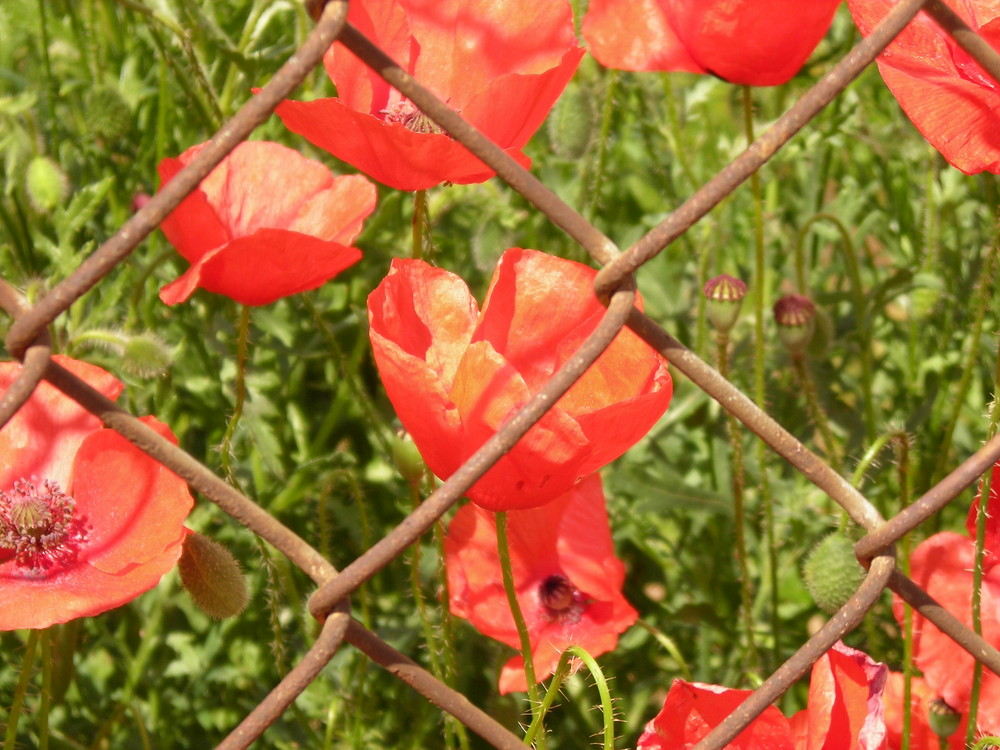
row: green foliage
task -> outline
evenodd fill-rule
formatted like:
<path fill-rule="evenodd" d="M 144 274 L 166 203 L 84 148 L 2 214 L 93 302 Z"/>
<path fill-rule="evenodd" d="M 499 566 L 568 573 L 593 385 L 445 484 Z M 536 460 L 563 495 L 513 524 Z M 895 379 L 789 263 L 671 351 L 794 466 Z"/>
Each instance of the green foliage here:
<path fill-rule="evenodd" d="M 968 177 L 947 166 L 905 120 L 875 70 L 868 71 L 763 168 L 766 278 L 753 278 L 753 210 L 751 190 L 744 186 L 636 274 L 648 314 L 705 359 L 715 350 L 699 301 L 704 280 L 724 271 L 740 278 L 768 304 L 789 290 L 808 294 L 819 308 L 824 338 L 807 363 L 849 471 L 881 433 L 904 430 L 912 439 L 914 497 L 981 445 L 999 319 L 991 280 L 980 279 L 986 252 L 996 247 L 997 185 L 992 177 Z M 156 189 L 158 162 L 204 140 L 266 81 L 303 38 L 311 23 L 298 3 L 107 0 L 4 0 L 0 14 L 0 274 L 37 300 L 128 219 L 133 196 Z M 619 711 L 618 747 L 631 747 L 675 676 L 745 688 L 756 684 L 805 641 L 818 615 L 799 574 L 803 555 L 840 520 L 828 498 L 775 458 L 762 468 L 744 431 L 752 609 L 763 664 L 750 669 L 740 621 L 729 444 L 720 406 L 676 372 L 674 403 L 651 434 L 605 473 L 613 532 L 628 571 L 626 594 L 643 618 L 600 663 Z M 235 479 L 248 494 L 342 568 L 400 522 L 410 509 L 409 488 L 391 464 L 396 422 L 369 355 L 365 301 L 394 258 L 408 255 L 412 197 L 380 188 L 380 205 L 358 241 L 365 258 L 324 288 L 253 310 L 244 410 L 229 444 Z M 96 747 L 209 747 L 234 728 L 300 657 L 318 632 L 304 608 L 313 584 L 281 556 L 203 501 L 188 525 L 221 541 L 242 564 L 251 592 L 249 608 L 237 618 L 213 622 L 180 590 L 175 574 L 126 607 L 52 629 L 51 747 Z M 607 72 L 588 57 L 529 150 L 537 176 L 624 248 L 639 238 L 746 147 L 739 90 L 712 77 Z M 124 406 L 170 424 L 185 449 L 221 474 L 223 435 L 235 402 L 237 306 L 201 290 L 183 305 L 168 309 L 156 294 L 186 266 L 158 232 L 51 326 L 56 350 L 103 365 L 128 383 Z M 444 733 L 440 711 L 346 645 L 291 709 L 267 733 L 263 746 L 277 748 L 438 747 Z M 584 252 L 521 197 L 495 180 L 482 185 L 442 187 L 429 192 L 430 260 L 459 274 L 480 294 L 503 248 L 522 245 L 585 262 Z M 398 560 L 352 596 L 352 614 L 409 657 L 430 665 L 404 559 Z M 496 675 L 511 651 L 455 621 L 453 685 L 511 729 L 526 719 L 523 699 L 496 694 Z M 828 455 L 772 325 L 767 333 L 767 411 L 807 445 Z M 785 87 L 753 91 L 758 133 L 797 99 L 857 38 L 844 11 L 808 68 Z M 547 718 L 550 748 L 584 747 L 604 725 L 591 682 L 577 674 Z M 903 649 L 886 598 L 851 642 L 898 667 Z M 887 451 L 867 469 L 861 488 L 887 516 L 900 510 L 900 482 Z M 752 298 L 731 337 L 730 379 L 745 392 L 753 392 Z M 38 158 L 59 166 L 68 177 L 69 195 L 41 206 L 31 200 L 27 165 Z M 438 547 L 425 538 L 418 572 L 435 630 L 443 627 L 438 598 Z M 1 633 L 0 695 L 7 702 L 17 680 L 24 633 Z M 289 144 L 343 172 L 352 171 L 285 131 L 275 117 L 254 134 Z M 774 498 L 777 570 L 771 571 L 761 519 L 764 471 Z M 917 534 L 958 526 L 966 505 L 961 499 Z M 333 93 L 320 69 L 297 95 L 307 99 Z M 772 580 L 778 587 L 780 634 L 768 625 Z M 976 299 L 988 306 L 982 335 L 972 340 Z M 21 722 L 22 747 L 38 740 L 30 715 Z M 787 710 L 802 706 L 801 688 L 784 699 Z M 804 289 L 796 283 L 798 246 Z"/>

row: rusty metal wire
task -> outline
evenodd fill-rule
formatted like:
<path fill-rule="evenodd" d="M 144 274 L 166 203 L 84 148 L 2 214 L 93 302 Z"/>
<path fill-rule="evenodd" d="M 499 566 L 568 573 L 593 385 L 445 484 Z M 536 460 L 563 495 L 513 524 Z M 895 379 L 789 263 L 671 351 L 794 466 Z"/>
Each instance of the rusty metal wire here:
<path fill-rule="evenodd" d="M 205 148 L 156 196 L 72 273 L 30 308 L 10 285 L 0 279 L 0 306 L 14 319 L 5 346 L 24 365 L 14 383 L 0 397 L 0 425 L 5 424 L 44 378 L 176 474 L 239 522 L 279 550 L 318 585 L 309 602 L 309 612 L 323 624 L 317 639 L 290 672 L 218 747 L 245 748 L 257 739 L 316 677 L 345 640 L 494 746 L 507 750 L 523 747 L 521 739 L 350 617 L 348 596 L 411 545 L 525 434 L 584 373 L 626 324 L 846 512 L 869 533 L 854 548 L 869 574 L 851 599 L 697 747 L 722 748 L 796 681 L 839 639 L 857 627 L 885 589 L 890 588 L 992 671 L 1000 673 L 1000 652 L 974 633 L 895 568 L 894 543 L 945 506 L 1000 458 L 1000 436 L 992 440 L 912 505 L 886 522 L 869 500 L 717 372 L 635 307 L 634 272 L 673 242 L 758 169 L 856 78 L 922 8 L 996 79 L 1000 81 L 1000 56 L 940 0 L 901 0 L 871 33 L 739 156 L 623 254 L 608 237 L 414 79 L 347 21 L 347 0 L 309 1 L 309 10 L 318 23 L 306 41 L 254 98 L 216 133 Z M 334 40 L 348 48 L 575 240 L 603 267 L 595 280 L 595 292 L 608 308 L 596 330 L 540 391 L 435 492 L 392 531 L 340 572 L 307 542 L 199 462 L 51 360 L 47 326 L 121 262 L 189 194 L 211 170 L 288 96 L 317 64 Z"/>

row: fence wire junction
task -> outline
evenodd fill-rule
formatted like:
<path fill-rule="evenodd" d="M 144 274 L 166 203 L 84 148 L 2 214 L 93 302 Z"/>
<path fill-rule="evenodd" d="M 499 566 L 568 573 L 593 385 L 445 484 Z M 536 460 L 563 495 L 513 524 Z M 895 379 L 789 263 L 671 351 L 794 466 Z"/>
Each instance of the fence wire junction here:
<path fill-rule="evenodd" d="M 950 502 L 1000 460 L 1000 436 L 995 437 L 905 510 L 886 520 L 862 494 L 720 374 L 635 307 L 634 271 L 665 249 L 751 175 L 852 82 L 922 9 L 995 79 L 1000 82 L 1000 55 L 940 0 L 900 0 L 874 29 L 748 148 L 624 253 L 604 234 L 409 75 L 347 21 L 347 0 L 306 0 L 316 25 L 302 46 L 177 175 L 76 270 L 30 308 L 12 286 L 0 278 L 0 305 L 14 320 L 6 340 L 7 350 L 23 364 L 16 381 L 0 396 L 0 425 L 5 424 L 45 379 L 189 483 L 191 487 L 283 553 L 318 585 L 307 606 L 323 628 L 297 665 L 218 746 L 227 749 L 248 747 L 290 706 L 346 641 L 495 747 L 508 750 L 524 747 L 523 740 L 352 618 L 348 596 L 420 538 L 580 378 L 626 325 L 836 503 L 868 534 L 855 545 L 855 554 L 869 572 L 855 594 L 832 618 L 697 746 L 721 749 L 804 674 L 838 640 L 855 628 L 888 587 L 988 668 L 1000 676 L 1000 652 L 968 628 L 895 567 L 895 543 Z M 311 545 L 191 456 L 54 362 L 46 327 L 125 259 L 234 147 L 245 140 L 305 78 L 334 41 L 341 43 L 486 164 L 587 251 L 600 266 L 594 291 L 608 308 L 596 330 L 544 387 L 458 470 L 386 536 L 340 572 Z"/>

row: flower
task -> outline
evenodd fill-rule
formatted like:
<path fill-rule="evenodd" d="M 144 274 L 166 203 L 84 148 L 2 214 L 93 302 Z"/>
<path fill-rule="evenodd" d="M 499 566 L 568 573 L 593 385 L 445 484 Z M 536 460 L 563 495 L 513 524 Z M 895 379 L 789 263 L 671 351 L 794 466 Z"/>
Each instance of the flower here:
<path fill-rule="evenodd" d="M 885 724 L 883 720 L 882 697 L 888 669 L 861 652 L 838 643 L 813 665 L 807 707 L 788 719 L 774 706 L 769 707 L 726 747 L 735 750 L 877 750 L 885 745 Z M 662 710 L 646 727 L 638 742 L 638 750 L 676 750 L 693 746 L 739 706 L 753 691 L 675 680 L 668 693 Z"/>
<path fill-rule="evenodd" d="M 682 71 L 713 74 L 731 83 L 762 86 L 783 84 L 795 75 L 828 30 L 839 0 L 771 0 L 767 3 L 756 0 L 592 0 L 581 29 L 593 56 L 605 66 L 635 71 Z"/>
<path fill-rule="evenodd" d="M 351 0 L 347 19 L 413 76 L 525 167 L 531 161 L 521 152 L 571 78 L 585 51 L 576 44 L 571 6 L 563 0 L 403 0 Z M 275 110 L 288 128 L 388 186 L 402 190 L 422 190 L 446 181 L 464 184 L 483 182 L 494 175 L 493 171 L 436 126 L 409 101 L 339 44 L 331 47 L 323 62 L 338 91 L 338 97 L 307 102 L 285 101 Z"/>
<path fill-rule="evenodd" d="M 605 311 L 592 292 L 594 269 L 533 250 L 508 249 L 498 263 L 481 312 L 461 278 L 417 260 L 393 260 L 389 274 L 368 298 L 370 336 L 376 363 L 388 396 L 432 473 L 446 479 L 534 395 L 595 328 Z M 541 505 L 565 493 L 577 481 L 621 455 L 650 429 L 669 404 L 672 386 L 665 361 L 631 331 L 624 329 L 584 376 L 467 493 L 472 500 L 490 510 L 522 509 Z"/>
<path fill-rule="evenodd" d="M 932 729 L 928 721 L 932 706 L 936 699 L 934 692 L 921 677 L 913 677 L 911 681 L 911 721 L 909 735 L 909 750 L 939 750 L 939 739 Z M 902 750 L 904 706 L 904 674 L 890 671 L 883 696 L 884 713 L 888 742 L 888 750 Z M 957 730 L 949 737 L 948 746 L 952 750 L 965 750 L 965 722 L 964 717 Z"/>
<path fill-rule="evenodd" d="M 885 82 L 914 126 L 951 165 L 968 174 L 986 171 L 1000 174 L 1000 85 L 927 15 L 920 13 L 894 40 L 877 59 L 878 68 Z M 948 4 L 971 28 L 979 33 L 994 49 L 1000 50 L 1000 5 L 989 0 L 959 0 Z M 889 0 L 849 0 L 848 7 L 861 33 L 867 36 L 893 5 Z"/>
<path fill-rule="evenodd" d="M 563 651 L 573 644 L 596 656 L 614 649 L 620 634 L 634 623 L 638 615 L 621 594 L 626 570 L 614 553 L 600 475 L 592 474 L 559 498 L 540 508 L 508 513 L 508 536 L 515 590 L 530 637 L 534 669 L 539 682 L 554 672 Z M 483 634 L 519 649 L 519 638 L 502 584 L 494 514 L 470 503 L 459 510 L 449 526 L 444 546 L 451 613 L 466 619 Z M 528 689 L 522 656 L 510 659 L 502 669 L 499 686 L 501 694 Z"/>
<path fill-rule="evenodd" d="M 966 535 L 948 531 L 935 534 L 918 545 L 910 558 L 910 577 L 953 615 L 971 629 L 971 608 L 975 551 L 974 536 L 979 497 L 968 514 Z M 914 612 L 913 625 L 913 643 L 914 663 L 922 671 L 928 687 L 951 707 L 963 714 L 969 710 L 974 658 L 926 619 Z M 981 621 L 983 638 L 994 645 L 1000 645 L 1000 520 L 1000 463 L 993 468 L 988 508 L 986 546 L 981 594 Z M 984 668 L 977 718 L 977 729 L 988 734 L 1000 734 L 1000 677 Z M 901 626 L 904 620 L 904 602 L 894 595 L 893 613 Z"/>
<path fill-rule="evenodd" d="M 194 502 L 184 482 L 111 429 L 103 429 L 99 419 L 44 381 L 0 432 L 0 630 L 42 628 L 83 616 L 95 615 L 124 604 L 155 585 L 178 561 L 186 531 L 182 525 Z M 54 360 L 109 398 L 116 398 L 124 386 L 99 368 L 58 355 Z M 9 387 L 19 372 L 18 363 L 0 362 L 0 390 Z M 168 428 L 150 416 L 142 421 L 165 437 L 174 439 Z"/>
<path fill-rule="evenodd" d="M 365 218 L 375 209 L 376 189 L 364 176 L 334 176 L 326 167 L 278 144 L 266 142 L 245 142 L 238 145 L 160 225 L 170 242 L 191 265 L 187 272 L 160 291 L 160 299 L 171 306 L 187 299 L 198 286 L 248 305 L 263 305 L 292 294 L 314 289 L 360 259 L 361 251 L 349 245 L 360 232 Z M 176 159 L 164 159 L 159 166 L 162 185 L 168 182 L 204 147 L 203 143 L 189 149 Z"/>

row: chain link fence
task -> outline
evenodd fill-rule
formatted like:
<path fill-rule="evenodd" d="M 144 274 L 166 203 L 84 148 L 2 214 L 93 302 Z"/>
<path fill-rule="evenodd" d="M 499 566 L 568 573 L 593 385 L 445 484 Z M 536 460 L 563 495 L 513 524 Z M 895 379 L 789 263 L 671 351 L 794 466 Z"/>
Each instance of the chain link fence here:
<path fill-rule="evenodd" d="M 1000 674 L 1000 651 L 969 629 L 896 568 L 894 544 L 980 478 L 1000 457 L 1000 436 L 994 438 L 915 502 L 889 520 L 884 519 L 869 500 L 739 390 L 652 319 L 635 309 L 634 272 L 670 245 L 760 167 L 855 79 L 922 8 L 999 82 L 1000 56 L 940 0 L 900 0 L 873 31 L 742 153 L 625 252 L 414 79 L 348 22 L 346 0 L 310 0 L 310 12 L 318 22 L 305 42 L 268 83 L 229 120 L 186 167 L 68 277 L 30 308 L 11 285 L 0 279 L 0 305 L 14 320 L 6 340 L 7 350 L 24 364 L 16 381 L 0 398 L 0 424 L 5 424 L 45 379 L 182 478 L 248 529 L 278 549 L 317 584 L 308 611 L 323 625 L 318 637 L 299 662 L 218 747 L 243 749 L 254 743 L 316 677 L 345 641 L 498 749 L 524 748 L 521 739 L 351 617 L 348 596 L 417 541 L 584 373 L 626 325 L 843 509 L 868 534 L 855 545 L 855 553 L 868 570 L 865 580 L 848 602 L 697 747 L 722 748 L 794 683 L 839 639 L 854 630 L 888 587 L 993 672 Z M 542 389 L 459 469 L 398 526 L 340 572 L 312 546 L 196 460 L 53 361 L 46 327 L 122 262 L 233 148 L 249 136 L 306 77 L 336 39 L 486 164 L 588 252 L 602 267 L 595 280 L 595 292 L 608 306 L 596 330 Z"/>

